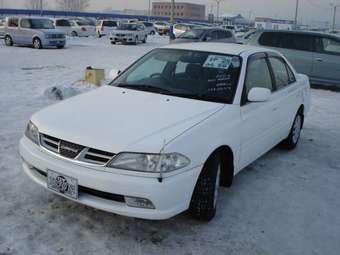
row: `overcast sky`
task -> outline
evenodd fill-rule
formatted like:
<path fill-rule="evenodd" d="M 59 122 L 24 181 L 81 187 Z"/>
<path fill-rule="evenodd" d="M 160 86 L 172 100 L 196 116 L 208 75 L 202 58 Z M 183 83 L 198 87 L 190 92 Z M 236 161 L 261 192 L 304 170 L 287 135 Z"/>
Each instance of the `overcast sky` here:
<path fill-rule="evenodd" d="M 258 16 L 262 16 L 276 18 L 294 19 L 295 6 L 296 0 L 225 0 L 221 5 L 221 13 L 241 13 L 248 18 L 251 12 L 252 18 Z M 332 15 L 331 3 L 335 1 L 340 3 L 340 0 L 300 0 L 300 20 L 304 23 L 308 23 L 316 21 L 330 22 Z M 131 9 L 148 9 L 148 0 L 91 0 L 91 5 L 90 10 L 102 10 L 108 8 L 119 10 L 126 8 Z M 27 0 L 5 0 L 7 7 L 24 7 Z M 185 0 L 182 2 L 189 2 L 206 4 L 208 12 L 215 0 Z M 48 2 L 50 8 L 53 8 L 55 0 L 43 0 Z M 338 22 L 340 22 L 340 12 L 339 10 L 338 18 Z M 216 12 L 216 8 L 214 4 L 214 12 Z"/>

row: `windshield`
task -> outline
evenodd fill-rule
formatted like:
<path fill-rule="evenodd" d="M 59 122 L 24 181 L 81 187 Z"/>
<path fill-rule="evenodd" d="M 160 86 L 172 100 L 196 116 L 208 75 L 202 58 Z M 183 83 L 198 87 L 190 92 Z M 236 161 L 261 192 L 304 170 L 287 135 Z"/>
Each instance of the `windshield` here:
<path fill-rule="evenodd" d="M 180 35 L 178 38 L 187 39 L 200 39 L 203 34 L 204 34 L 205 30 L 201 29 L 194 29 L 187 31 Z"/>
<path fill-rule="evenodd" d="M 239 77 L 241 65 L 241 58 L 237 56 L 214 53 L 184 50 L 170 49 L 156 49 L 151 52 L 142 58 L 111 83 L 112 86 L 123 87 L 138 90 L 181 97 L 228 104 L 232 103 Z"/>
<path fill-rule="evenodd" d="M 122 25 L 118 26 L 118 30 L 126 30 L 133 31 L 137 30 L 137 24 L 120 24 Z"/>
<path fill-rule="evenodd" d="M 53 29 L 55 28 L 53 23 L 54 22 L 48 19 L 32 19 L 30 20 L 31 26 L 31 28 L 34 29 Z"/>

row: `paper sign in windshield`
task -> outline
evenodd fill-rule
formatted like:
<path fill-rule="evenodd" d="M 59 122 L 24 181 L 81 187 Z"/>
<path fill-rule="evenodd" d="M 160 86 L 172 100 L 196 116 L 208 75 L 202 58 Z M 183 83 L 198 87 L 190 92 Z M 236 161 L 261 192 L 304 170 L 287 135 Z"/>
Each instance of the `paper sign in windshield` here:
<path fill-rule="evenodd" d="M 219 55 L 209 55 L 207 59 L 203 65 L 203 67 L 209 68 L 224 69 L 228 69 L 230 66 L 232 62 L 232 57 L 225 56 Z"/>

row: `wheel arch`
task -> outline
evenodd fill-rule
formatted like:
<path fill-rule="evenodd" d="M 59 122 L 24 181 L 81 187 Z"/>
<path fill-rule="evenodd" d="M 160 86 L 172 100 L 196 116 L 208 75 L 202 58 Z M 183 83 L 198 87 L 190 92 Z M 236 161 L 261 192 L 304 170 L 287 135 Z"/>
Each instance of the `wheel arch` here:
<path fill-rule="evenodd" d="M 229 187 L 232 185 L 235 169 L 234 158 L 235 160 L 234 153 L 231 147 L 227 145 L 222 145 L 217 148 L 211 153 L 206 161 L 206 162 L 218 153 L 219 158 L 220 156 L 221 162 L 221 173 L 220 186 Z"/>

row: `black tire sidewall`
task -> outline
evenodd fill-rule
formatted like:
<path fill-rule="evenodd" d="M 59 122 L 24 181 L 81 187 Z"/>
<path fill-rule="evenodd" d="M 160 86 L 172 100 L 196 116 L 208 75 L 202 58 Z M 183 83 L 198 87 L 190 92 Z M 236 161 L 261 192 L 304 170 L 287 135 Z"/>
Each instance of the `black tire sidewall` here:
<path fill-rule="evenodd" d="M 196 184 L 192 197 L 189 210 L 195 218 L 205 221 L 209 221 L 215 216 L 216 210 L 216 204 L 214 205 L 215 192 L 215 188 L 217 179 L 218 168 L 221 163 L 219 153 L 215 153 L 210 157 L 204 165 Z"/>

